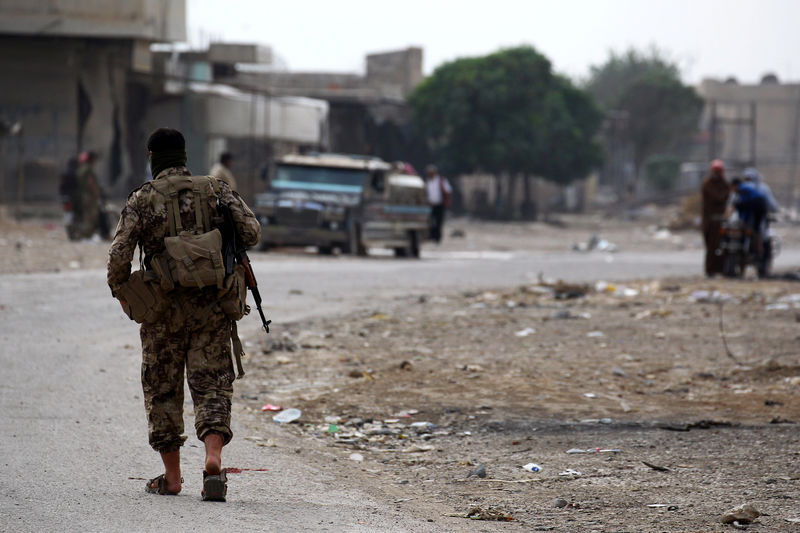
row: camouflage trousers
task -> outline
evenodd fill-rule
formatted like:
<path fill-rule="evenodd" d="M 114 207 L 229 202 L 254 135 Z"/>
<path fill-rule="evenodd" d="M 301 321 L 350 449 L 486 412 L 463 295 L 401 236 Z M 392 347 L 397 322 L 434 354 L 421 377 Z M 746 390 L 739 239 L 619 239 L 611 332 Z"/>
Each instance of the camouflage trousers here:
<path fill-rule="evenodd" d="M 143 350 L 142 381 L 150 444 L 157 452 L 164 453 L 178 450 L 185 440 L 183 414 L 184 392 L 184 368 L 195 410 L 195 426 L 198 439 L 203 440 L 210 431 L 222 434 L 225 445 L 231 440 L 230 418 L 234 373 L 231 357 L 230 337 L 231 321 L 224 316 L 218 303 L 216 287 L 201 290 L 177 289 L 169 294 L 170 306 L 163 321 L 152 324 L 142 324 L 140 332 Z"/>

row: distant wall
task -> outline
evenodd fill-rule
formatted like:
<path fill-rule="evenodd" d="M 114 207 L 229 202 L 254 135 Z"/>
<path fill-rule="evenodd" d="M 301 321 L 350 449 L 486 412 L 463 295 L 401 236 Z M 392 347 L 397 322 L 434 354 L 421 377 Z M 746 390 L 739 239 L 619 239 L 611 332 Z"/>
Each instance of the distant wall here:
<path fill-rule="evenodd" d="M 704 80 L 699 88 L 700 93 L 706 101 L 704 113 L 704 127 L 710 130 L 715 116 L 717 122 L 714 148 L 710 148 L 708 157 L 714 156 L 723 159 L 730 170 L 728 174 L 741 173 L 741 166 L 748 164 L 754 155 L 756 166 L 765 177 L 779 201 L 784 205 L 800 201 L 800 84 L 765 83 L 744 85 L 736 83 L 725 83 L 714 80 Z M 755 120 L 755 138 L 749 121 Z M 753 145 L 756 151 L 752 155 Z"/>
<path fill-rule="evenodd" d="M 0 36 L 0 73 L 0 118 L 9 122 L 22 122 L 25 168 L 24 196 L 28 200 L 48 200 L 57 198 L 57 179 L 67 160 L 82 150 L 94 150 L 100 155 L 98 169 L 101 185 L 111 193 L 127 188 L 124 178 L 130 173 L 130 163 L 128 134 L 135 129 L 129 127 L 126 109 L 127 81 L 133 41 L 84 40 L 63 38 L 37 38 Z M 4 171 L 4 197 L 11 200 L 16 193 L 15 182 L 19 165 L 16 157 L 18 138 L 4 140 L 6 154 L 1 163 Z"/>
<path fill-rule="evenodd" d="M 186 0 L 1 0 L 0 5 L 0 34 L 22 34 L 43 36 L 102 37 L 109 38 L 140 39 L 154 41 L 186 41 Z"/>

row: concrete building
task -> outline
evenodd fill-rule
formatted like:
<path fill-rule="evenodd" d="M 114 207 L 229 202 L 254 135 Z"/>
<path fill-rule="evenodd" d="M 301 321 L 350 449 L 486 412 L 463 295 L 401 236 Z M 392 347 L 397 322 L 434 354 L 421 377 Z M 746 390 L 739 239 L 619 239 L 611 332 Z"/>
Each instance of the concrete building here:
<path fill-rule="evenodd" d="M 739 84 L 735 80 L 721 81 L 709 79 L 703 81 L 698 90 L 706 102 L 703 119 L 703 128 L 708 147 L 708 160 L 721 157 L 730 169 L 729 174 L 736 174 L 748 165 L 757 167 L 771 187 L 780 204 L 789 207 L 800 208 L 800 171 L 798 158 L 800 149 L 800 83 L 781 83 L 773 76 L 766 76 L 759 84 Z"/>
<path fill-rule="evenodd" d="M 242 87 L 248 87 L 278 96 L 283 95 L 303 96 L 327 101 L 329 106 L 328 135 L 328 149 L 334 152 L 350 153 L 379 156 L 386 160 L 406 160 L 418 167 L 429 162 L 426 147 L 411 131 L 411 113 L 405 99 L 423 79 L 421 48 L 412 47 L 402 50 L 366 55 L 366 71 L 364 75 L 352 73 L 298 72 L 271 70 L 213 68 L 215 81 Z"/>
<path fill-rule="evenodd" d="M 257 70 L 270 68 L 272 56 L 270 49 L 259 45 L 234 43 L 214 43 L 206 50 L 180 50 L 173 47 L 159 47 L 154 53 L 154 63 L 150 91 L 154 96 L 143 120 L 147 131 L 168 124 L 185 132 L 190 169 L 195 173 L 207 172 L 223 151 L 234 155 L 232 170 L 237 179 L 240 194 L 249 199 L 266 187 L 267 171 L 273 158 L 286 153 L 327 149 L 328 129 L 328 103 L 324 100 L 292 95 L 291 91 L 277 95 L 262 88 L 250 86 L 228 75 L 239 68 Z M 229 82 L 221 83 L 215 79 L 215 74 Z"/>
<path fill-rule="evenodd" d="M 22 124 L 21 134 L 0 139 L 0 172 L 5 178 L 0 186 L 4 198 L 16 197 L 18 169 L 22 165 L 23 196 L 27 201 L 50 200 L 56 197 L 55 183 L 68 158 L 83 150 L 97 151 L 100 157 L 99 173 L 102 184 L 110 193 L 123 194 L 133 180 L 135 161 L 143 159 L 141 118 L 146 101 L 147 86 L 136 76 L 149 73 L 151 68 L 150 43 L 185 40 L 185 0 L 108 0 L 103 2 L 74 0 L 1 0 L 0 8 L 0 121 Z"/>

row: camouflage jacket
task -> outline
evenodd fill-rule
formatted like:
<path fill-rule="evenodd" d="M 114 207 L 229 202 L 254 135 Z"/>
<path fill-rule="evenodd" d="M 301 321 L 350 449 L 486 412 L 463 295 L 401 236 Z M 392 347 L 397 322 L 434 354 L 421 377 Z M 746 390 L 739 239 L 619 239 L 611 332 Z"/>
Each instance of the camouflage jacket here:
<path fill-rule="evenodd" d="M 123 209 L 109 253 L 107 268 L 107 281 L 114 295 L 118 288 L 128 280 L 131 270 L 131 263 L 137 246 L 141 244 L 145 255 L 145 264 L 149 263 L 148 257 L 164 251 L 164 237 L 169 235 L 169 227 L 166 204 L 160 204 L 156 208 L 151 200 L 155 192 L 149 181 L 130 194 Z M 225 183 L 220 180 L 218 198 L 210 186 L 207 192 L 209 203 L 216 203 L 217 198 L 230 207 L 240 237 L 246 246 L 255 246 L 260 241 L 260 226 L 253 213 L 240 196 Z M 183 190 L 179 196 L 181 222 L 185 230 L 192 231 L 195 227 L 194 194 L 191 190 Z M 155 180 L 171 175 L 192 175 L 186 167 L 173 167 L 160 172 Z"/>

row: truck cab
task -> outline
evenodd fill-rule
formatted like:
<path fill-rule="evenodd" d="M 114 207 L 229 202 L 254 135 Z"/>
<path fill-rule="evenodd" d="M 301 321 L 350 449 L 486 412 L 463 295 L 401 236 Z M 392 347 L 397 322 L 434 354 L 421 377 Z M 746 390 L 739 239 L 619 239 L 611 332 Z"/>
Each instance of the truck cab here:
<path fill-rule="evenodd" d="M 340 154 L 286 155 L 277 161 L 271 174 L 271 185 L 265 193 L 256 196 L 254 209 L 262 228 L 261 249 L 268 249 L 277 246 L 316 246 L 321 254 L 331 254 L 336 247 L 344 253 L 365 255 L 368 248 L 390 248 L 399 256 L 418 257 L 421 243 L 428 236 L 430 209 L 426 198 L 424 181 L 406 165 L 388 163 L 378 158 Z"/>

